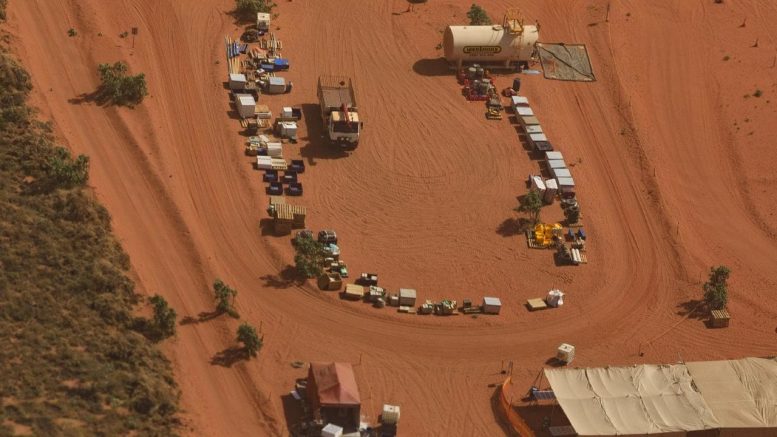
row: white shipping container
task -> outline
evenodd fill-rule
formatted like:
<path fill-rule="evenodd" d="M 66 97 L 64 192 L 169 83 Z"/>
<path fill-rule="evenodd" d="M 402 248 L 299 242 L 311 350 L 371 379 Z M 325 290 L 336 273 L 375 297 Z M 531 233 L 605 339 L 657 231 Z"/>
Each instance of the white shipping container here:
<path fill-rule="evenodd" d="M 556 168 L 551 170 L 552 176 L 555 178 L 571 178 L 571 172 L 566 168 Z"/>
<path fill-rule="evenodd" d="M 238 113 L 241 118 L 249 118 L 255 115 L 256 106 L 256 102 L 253 96 L 249 94 L 237 94 L 235 103 L 237 108 Z"/>
<path fill-rule="evenodd" d="M 267 143 L 267 152 L 268 156 L 273 157 L 282 157 L 283 151 L 282 147 L 282 143 L 278 142 L 269 142 L 271 143 Z"/>
<path fill-rule="evenodd" d="M 239 74 L 233 73 L 229 75 L 229 86 L 231 90 L 241 90 L 245 89 L 247 82 L 247 77 L 243 74 Z"/>
<path fill-rule="evenodd" d="M 322 429 L 321 433 L 321 437 L 343 437 L 343 428 L 331 423 L 329 423 Z"/>
<path fill-rule="evenodd" d="M 555 160 L 562 160 L 564 159 L 562 153 L 558 151 L 549 151 L 545 153 L 545 159 L 546 161 Z"/>
<path fill-rule="evenodd" d="M 501 302 L 499 298 L 493 297 L 484 297 L 483 304 L 483 312 L 486 314 L 499 314 L 501 307 Z"/>
<path fill-rule="evenodd" d="M 531 176 L 531 188 L 537 190 L 541 195 L 545 193 L 546 189 L 546 185 L 543 181 L 543 179 L 539 176 Z"/>

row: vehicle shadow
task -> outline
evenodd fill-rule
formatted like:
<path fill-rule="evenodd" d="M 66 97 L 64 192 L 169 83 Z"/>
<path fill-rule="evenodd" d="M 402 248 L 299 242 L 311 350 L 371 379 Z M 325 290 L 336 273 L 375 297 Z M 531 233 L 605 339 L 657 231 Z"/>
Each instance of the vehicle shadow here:
<path fill-rule="evenodd" d="M 330 145 L 326 137 L 325 129 L 318 104 L 309 104 L 301 104 L 301 107 L 308 132 L 307 143 L 300 147 L 300 155 L 305 159 L 309 165 L 316 165 L 316 159 L 337 159 L 347 157 L 348 153 L 335 146 Z"/>

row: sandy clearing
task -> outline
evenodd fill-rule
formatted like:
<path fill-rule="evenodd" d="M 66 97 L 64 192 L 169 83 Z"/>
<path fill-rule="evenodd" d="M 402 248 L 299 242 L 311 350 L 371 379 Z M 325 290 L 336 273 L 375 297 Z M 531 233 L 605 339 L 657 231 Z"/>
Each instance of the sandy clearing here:
<path fill-rule="evenodd" d="M 528 78 L 523 86 L 545 126 L 568 159 L 582 159 L 574 170 L 592 244 L 592 264 L 578 269 L 554 267 L 549 252 L 529 251 L 522 238 L 497 233 L 523 189 L 521 179 L 538 167 L 526 156 L 510 123 L 483 121 L 481 105 L 464 102 L 452 77 L 417 73 L 414 63 L 440 55 L 435 49 L 443 24 L 462 18 L 467 2 L 437 2 L 400 15 L 406 3 L 343 1 L 341 9 L 313 1 L 281 2 L 277 24 L 292 64 L 293 94 L 267 98 L 273 110 L 285 104 L 305 105 L 309 139 L 300 143 L 299 154 L 309 161 L 304 198 L 312 227 L 336 226 L 352 271 L 376 270 L 387 287 L 415 286 L 423 297 L 499 295 L 508 307 L 500 318 L 412 318 L 349 303 L 277 281 L 277 274 L 292 259 L 287 240 L 260 236 L 258 225 L 265 201 L 258 175 L 251 171 L 223 89 L 222 36 L 236 29 L 227 12 L 230 2 L 68 1 L 57 4 L 41 1 L 11 2 L 10 25 L 19 39 L 19 53 L 36 84 L 35 102 L 54 120 L 59 139 L 93 158 L 92 185 L 113 216 L 115 228 L 130 256 L 142 290 L 163 293 L 184 316 L 211 309 L 209 283 L 218 275 L 239 289 L 239 309 L 246 320 L 262 325 L 267 341 L 260 360 L 227 368 L 210 365 L 212 355 L 231 346 L 235 321 L 222 319 L 184 326 L 168 348 L 184 393 L 185 421 L 195 435 L 285 434 L 281 398 L 301 372 L 288 366 L 293 359 L 354 361 L 368 416 L 374 417 L 383 401 L 403 405 L 403 433 L 431 436 L 445 430 L 469 435 L 501 433 L 489 401 L 503 360 L 513 360 L 515 380 L 527 387 L 561 340 L 577 344 L 579 365 L 618 364 L 716 358 L 772 354 L 775 307 L 768 300 L 776 246 L 772 194 L 761 189 L 771 181 L 768 141 L 775 131 L 767 122 L 776 102 L 766 103 L 775 85 L 765 53 L 774 52 L 775 40 L 767 24 L 777 13 L 770 2 L 717 6 L 699 1 L 657 6 L 635 1 L 613 1 L 609 24 L 601 23 L 605 2 L 526 1 L 523 13 L 542 22 L 543 40 L 587 43 L 599 81 L 592 84 L 571 84 Z M 307 115 L 315 111 L 315 78 L 322 73 L 348 73 L 354 78 L 367 129 L 360 149 L 349 158 L 335 159 L 318 141 L 320 126 Z M 137 110 L 107 109 L 68 101 L 96 89 L 95 64 L 120 58 L 148 76 L 151 95 Z M 728 330 L 708 331 L 698 321 L 680 318 L 678 304 L 698 296 L 698 282 L 710 264 L 724 262 L 732 266 L 734 324 Z M 517 305 L 555 285 L 570 292 L 569 305 L 562 310 L 528 315 Z M 135 24 L 141 29 L 134 49 L 117 34 Z M 496 17 L 508 2 L 482 2 Z M 757 87 L 766 93 L 759 99 L 741 97 Z M 757 34 L 760 48 L 751 51 L 746 42 Z M 70 26 L 79 29 L 78 39 L 64 37 Z M 636 355 L 641 343 L 648 344 L 646 357 Z M 747 15 L 747 26 L 737 35 L 738 26 Z"/>

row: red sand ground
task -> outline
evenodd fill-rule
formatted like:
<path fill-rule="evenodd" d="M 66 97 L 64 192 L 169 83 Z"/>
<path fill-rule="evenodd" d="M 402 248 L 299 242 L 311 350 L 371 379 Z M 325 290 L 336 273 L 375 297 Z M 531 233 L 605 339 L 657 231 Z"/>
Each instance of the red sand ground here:
<path fill-rule="evenodd" d="M 353 76 L 366 129 L 358 152 L 335 160 L 319 140 L 320 126 L 315 120 L 298 147 L 309 166 L 303 180 L 311 228 L 337 228 L 351 272 L 378 271 L 386 288 L 416 287 L 420 298 L 500 296 L 505 306 L 501 316 L 441 318 L 401 315 L 346 301 L 288 282 L 278 275 L 293 258 L 288 239 L 260 235 L 266 200 L 260 178 L 244 155 L 237 120 L 230 119 L 222 38 L 238 32 L 229 1 L 88 0 L 10 1 L 10 25 L 18 52 L 36 84 L 35 102 L 54 122 L 58 139 L 92 158 L 91 185 L 113 215 L 116 233 L 129 253 L 140 289 L 166 296 L 182 317 L 213 309 L 210 285 L 217 276 L 239 289 L 238 308 L 244 319 L 262 327 L 266 342 L 259 359 L 226 367 L 210 364 L 216 354 L 234 345 L 235 320 L 223 318 L 183 326 L 166 347 L 182 389 L 186 429 L 197 435 L 287 435 L 281 398 L 304 372 L 290 367 L 291 361 L 332 360 L 355 362 L 366 414 L 374 421 L 383 402 L 402 405 L 402 435 L 493 435 L 503 432 L 491 402 L 503 360 L 513 361 L 518 390 L 525 390 L 561 341 L 577 345 L 579 366 L 732 358 L 774 354 L 776 305 L 773 300 L 777 228 L 773 142 L 777 129 L 777 70 L 774 66 L 776 4 L 769 0 L 716 3 L 711 0 L 679 0 L 671 2 L 612 0 L 608 23 L 604 22 L 607 1 L 524 0 L 519 5 L 527 17 L 541 21 L 542 40 L 587 43 L 598 81 L 594 83 L 566 83 L 527 76 L 523 88 L 553 141 L 572 163 L 590 239 L 590 264 L 575 268 L 554 266 L 550 251 L 529 250 L 522 236 L 498 231 L 524 189 L 523 179 L 539 165 L 527 157 L 510 122 L 484 121 L 482 103 L 465 103 L 452 76 L 436 74 L 429 60 L 442 55 L 436 48 L 445 24 L 462 23 L 469 1 L 432 1 L 407 14 L 405 1 L 280 1 L 277 31 L 292 62 L 293 94 L 265 98 L 276 113 L 282 105 L 306 105 L 307 120 L 315 119 L 315 80 L 320 73 Z M 125 59 L 133 70 L 146 73 L 151 95 L 137 109 L 103 108 L 80 97 L 97 89 L 96 64 Z M 731 328 L 709 331 L 697 317 L 684 317 L 685 304 L 696 299 L 709 266 L 722 263 L 732 267 Z M 566 307 L 530 315 L 520 306 L 527 298 L 540 296 L 553 286 L 568 292 Z M 496 18 L 512 3 L 505 1 L 481 2 Z M 134 45 L 117 35 L 133 26 L 141 31 Z M 79 30 L 76 38 L 66 37 L 69 27 Z"/>

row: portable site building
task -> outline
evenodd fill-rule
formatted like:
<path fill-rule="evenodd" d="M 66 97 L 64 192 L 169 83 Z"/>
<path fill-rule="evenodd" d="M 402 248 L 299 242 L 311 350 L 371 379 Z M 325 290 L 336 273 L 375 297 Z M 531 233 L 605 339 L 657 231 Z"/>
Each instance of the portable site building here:
<path fill-rule="evenodd" d="M 242 118 L 249 118 L 255 116 L 256 110 L 256 101 L 252 95 L 248 94 L 237 94 L 236 97 L 235 102 L 239 116 Z"/>
<path fill-rule="evenodd" d="M 538 191 L 542 196 L 545 193 L 546 189 L 546 185 L 541 176 L 536 176 L 532 175 L 534 176 L 530 176 L 530 183 L 531 189 Z"/>
<path fill-rule="evenodd" d="M 549 151 L 545 153 L 545 159 L 546 161 L 557 160 L 562 160 L 564 159 L 562 153 L 558 151 Z"/>
<path fill-rule="evenodd" d="M 534 113 L 530 106 L 516 106 L 514 108 L 513 106 L 514 113 L 518 116 L 534 116 Z"/>
<path fill-rule="evenodd" d="M 282 157 L 283 151 L 282 143 L 278 142 L 268 142 L 267 144 L 266 142 L 267 155 L 271 157 Z"/>
<path fill-rule="evenodd" d="M 544 181 L 546 189 L 543 195 L 543 202 L 547 204 L 552 204 L 558 191 L 558 185 L 556 179 L 549 179 Z"/>
<path fill-rule="evenodd" d="M 544 142 L 548 142 L 547 136 L 543 133 L 541 132 L 539 133 L 528 133 L 528 137 L 531 143 L 534 147 L 537 147 L 538 143 Z"/>
<path fill-rule="evenodd" d="M 561 177 L 557 179 L 559 191 L 563 197 L 569 197 L 574 196 L 575 192 L 575 183 L 572 177 Z"/>
<path fill-rule="evenodd" d="M 568 168 L 556 168 L 551 170 L 551 173 L 554 178 L 571 178 L 571 173 Z"/>
<path fill-rule="evenodd" d="M 272 117 L 272 113 L 268 105 L 257 105 L 256 108 L 256 115 L 258 119 L 271 119 Z"/>
<path fill-rule="evenodd" d="M 501 302 L 499 298 L 493 297 L 484 297 L 483 302 L 482 309 L 483 307 L 483 313 L 488 314 L 499 314 L 501 307 Z"/>
<path fill-rule="evenodd" d="M 537 124 L 533 125 L 530 125 L 524 126 L 524 130 L 527 134 L 531 135 L 532 134 L 538 134 L 543 133 L 543 129 L 542 129 L 541 125 Z"/>
<path fill-rule="evenodd" d="M 415 306 L 416 300 L 416 289 L 400 288 L 399 291 L 399 306 Z"/>
<path fill-rule="evenodd" d="M 511 106 L 528 105 L 529 105 L 529 102 L 527 97 L 523 96 L 512 96 L 511 99 Z"/>
<path fill-rule="evenodd" d="M 257 21 L 256 26 L 259 31 L 264 32 L 268 32 L 270 28 L 271 20 L 271 15 L 268 13 L 263 13 L 259 12 L 261 13 L 257 13 Z"/>
<path fill-rule="evenodd" d="M 554 168 L 555 169 L 562 168 L 566 168 L 566 164 L 565 164 L 564 160 L 559 160 L 555 159 L 553 160 L 548 160 L 547 162 L 547 166 L 550 172 L 552 173 Z"/>
<path fill-rule="evenodd" d="M 280 77 L 270 77 L 268 80 L 267 90 L 268 94 L 283 94 L 286 90 L 286 82 L 284 78 Z"/>
<path fill-rule="evenodd" d="M 530 116 L 520 116 L 519 115 L 518 120 L 525 129 L 528 126 L 536 125 L 540 125 L 540 123 L 537 117 L 533 115 L 528 115 Z"/>
<path fill-rule="evenodd" d="M 236 91 L 243 90 L 246 88 L 247 81 L 246 74 L 232 73 L 229 76 L 229 86 L 230 90 Z"/>

